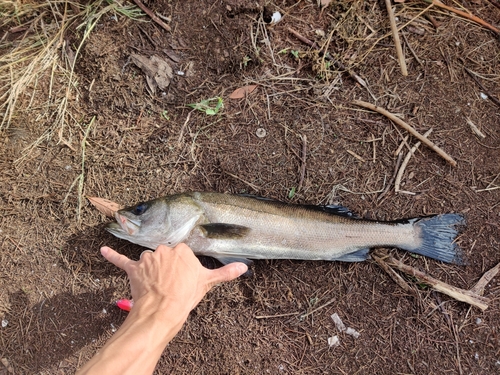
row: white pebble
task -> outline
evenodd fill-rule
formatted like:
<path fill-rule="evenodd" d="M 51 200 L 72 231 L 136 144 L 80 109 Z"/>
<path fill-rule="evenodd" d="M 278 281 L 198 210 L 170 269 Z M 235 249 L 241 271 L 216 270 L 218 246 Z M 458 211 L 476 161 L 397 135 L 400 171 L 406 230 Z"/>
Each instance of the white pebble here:
<path fill-rule="evenodd" d="M 346 331 L 346 334 L 350 335 L 357 339 L 358 337 L 359 339 L 360 333 L 354 329 L 350 327 L 348 327 Z"/>
<path fill-rule="evenodd" d="M 485 94 L 481 92 L 480 95 L 481 98 L 485 100 L 488 99 L 488 95 Z"/>
<path fill-rule="evenodd" d="M 7 327 L 8 323 L 9 323 L 8 320 L 4 319 L 3 319 L 1 323 L 2 328 L 3 328 Z"/>
<path fill-rule="evenodd" d="M 337 313 L 335 313 L 331 315 L 331 317 L 335 324 L 337 329 L 342 332 L 346 330 L 346 328 L 344 324 L 341 319 Z"/>
<path fill-rule="evenodd" d="M 339 346 L 340 345 L 340 341 L 338 337 L 338 336 L 334 335 L 336 336 L 330 337 L 328 339 L 328 345 L 331 347 L 335 346 Z"/>
<path fill-rule="evenodd" d="M 265 129 L 263 128 L 258 128 L 256 131 L 256 136 L 260 138 L 261 138 L 265 137 L 267 133 Z"/>
<path fill-rule="evenodd" d="M 270 24 L 275 24 L 279 22 L 282 18 L 282 16 L 280 12 L 277 11 L 273 13 Z"/>

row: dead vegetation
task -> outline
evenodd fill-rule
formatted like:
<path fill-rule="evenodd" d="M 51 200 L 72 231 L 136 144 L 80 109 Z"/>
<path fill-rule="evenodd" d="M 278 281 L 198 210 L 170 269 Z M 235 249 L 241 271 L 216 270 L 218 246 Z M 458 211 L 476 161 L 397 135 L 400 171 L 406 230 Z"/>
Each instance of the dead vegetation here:
<path fill-rule="evenodd" d="M 159 364 L 158 373 L 475 373 L 496 373 L 500 365 L 499 280 L 491 277 L 480 289 L 474 287 L 483 274 L 499 263 L 500 215 L 499 151 L 500 147 L 498 1 L 472 2 L 407 1 L 390 3 L 360 1 L 296 1 L 146 2 L 142 5 L 166 25 L 158 25 L 130 2 L 98 1 L 86 4 L 64 1 L 4 1 L 0 7 L 1 184 L 0 327 L 0 373 L 70 373 L 93 354 L 125 317 L 111 304 L 128 293 L 125 276 L 101 259 L 97 249 L 104 243 L 136 258 L 142 249 L 112 238 L 101 229 L 105 218 L 85 203 L 84 195 L 103 197 L 124 205 L 170 193 L 193 190 L 256 194 L 290 202 L 316 204 L 341 203 L 364 217 L 385 220 L 456 211 L 467 216 L 467 227 L 457 240 L 469 264 L 463 268 L 391 252 L 391 265 L 402 263 L 421 273 L 388 277 L 374 260 L 360 264 L 283 261 L 260 261 L 254 266 L 254 277 L 218 287 L 193 313 L 186 327 L 170 345 Z M 483 290 L 489 306 L 484 312 L 434 292 L 418 278 L 423 274 L 477 295 Z M 132 61 L 133 56 L 155 57 L 156 64 L 168 64 L 172 72 L 168 85 L 158 89 Z M 332 313 L 362 334 L 357 339 L 335 330 Z M 385 111 L 383 116 L 354 104 L 363 102 Z M 267 17 L 278 10 L 283 19 L 270 25 Z M 415 129 L 411 134 L 393 123 L 403 122 Z M 333 335 L 338 335 L 340 346 L 328 346 Z M 445 151 L 450 165 L 431 149 Z M 418 140 L 434 144 L 416 149 Z M 428 138 L 415 138 L 433 128 Z"/>

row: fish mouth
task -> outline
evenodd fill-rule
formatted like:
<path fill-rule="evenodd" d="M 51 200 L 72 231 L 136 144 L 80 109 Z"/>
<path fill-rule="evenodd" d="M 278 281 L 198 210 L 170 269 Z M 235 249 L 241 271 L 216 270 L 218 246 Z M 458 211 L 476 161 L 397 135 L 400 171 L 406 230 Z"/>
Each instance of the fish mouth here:
<path fill-rule="evenodd" d="M 141 221 L 128 218 L 127 217 L 116 212 L 115 215 L 116 223 L 112 223 L 108 224 L 107 228 L 110 232 L 118 234 L 123 234 L 127 235 L 132 236 L 136 235 L 139 231 L 141 226 Z"/>

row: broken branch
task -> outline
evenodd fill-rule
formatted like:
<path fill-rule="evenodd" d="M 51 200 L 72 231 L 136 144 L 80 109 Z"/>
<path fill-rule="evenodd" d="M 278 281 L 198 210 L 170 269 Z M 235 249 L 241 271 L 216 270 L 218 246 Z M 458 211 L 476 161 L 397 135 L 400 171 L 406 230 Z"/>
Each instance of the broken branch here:
<path fill-rule="evenodd" d="M 395 268 L 411 276 L 415 277 L 420 281 L 428 285 L 434 289 L 459 301 L 464 302 L 477 307 L 484 311 L 488 308 L 489 299 L 482 296 L 471 290 L 466 290 L 455 287 L 434 278 L 425 273 L 405 264 L 398 260 L 390 256 L 388 256 L 384 261 L 390 266 Z"/>
<path fill-rule="evenodd" d="M 145 13 L 151 17 L 151 19 L 167 31 L 171 32 L 171 27 L 166 24 L 148 8 L 139 0 L 134 0 L 134 1 Z"/>
<path fill-rule="evenodd" d="M 498 34 L 500 33 L 500 29 L 499 29 L 476 16 L 444 4 L 441 1 L 437 0 L 431 0 L 431 3 L 436 6 L 443 9 L 447 10 L 458 15 L 474 22 Z"/>
<path fill-rule="evenodd" d="M 386 110 L 373 104 L 358 100 L 354 100 L 353 103 L 356 105 L 373 110 L 385 116 L 391 120 L 395 123 L 403 128 L 430 148 L 437 153 L 444 159 L 454 167 L 456 168 L 457 162 L 443 150 L 426 138 L 419 133 L 412 127 L 405 122 Z"/>
<path fill-rule="evenodd" d="M 395 181 L 395 191 L 396 193 L 400 191 L 401 180 L 404 172 L 409 161 L 411 157 L 416 151 L 422 142 L 418 141 L 410 150 L 407 154 L 397 174 Z M 428 137 L 432 131 L 432 127 L 423 135 L 424 137 Z"/>
<path fill-rule="evenodd" d="M 392 11 L 391 0 L 385 0 L 387 10 L 389 17 L 391 29 L 393 36 L 397 54 L 401 70 L 403 76 L 407 76 L 408 73 L 405 60 L 402 49 L 397 26 L 393 10 Z"/>

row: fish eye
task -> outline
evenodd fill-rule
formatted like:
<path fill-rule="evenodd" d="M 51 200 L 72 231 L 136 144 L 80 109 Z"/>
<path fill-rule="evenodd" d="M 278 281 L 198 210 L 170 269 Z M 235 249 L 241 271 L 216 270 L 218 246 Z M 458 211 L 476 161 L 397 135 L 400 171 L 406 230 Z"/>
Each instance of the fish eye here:
<path fill-rule="evenodd" d="M 133 214 L 138 216 L 143 214 L 149 207 L 150 206 L 146 204 L 148 203 L 139 203 L 138 205 L 133 208 L 132 212 Z"/>

